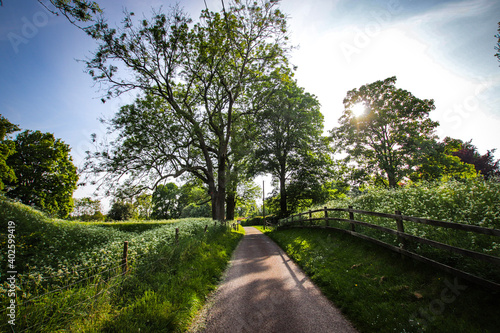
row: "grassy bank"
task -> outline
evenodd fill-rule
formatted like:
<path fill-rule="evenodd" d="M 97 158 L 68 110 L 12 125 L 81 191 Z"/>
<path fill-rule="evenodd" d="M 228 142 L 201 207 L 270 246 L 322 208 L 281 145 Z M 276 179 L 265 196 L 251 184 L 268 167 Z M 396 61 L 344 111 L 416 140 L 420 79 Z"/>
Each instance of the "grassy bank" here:
<path fill-rule="evenodd" d="M 319 209 L 325 206 L 329 208 L 346 208 L 351 205 L 356 209 L 385 213 L 393 213 L 397 210 L 401 211 L 403 215 L 427 218 L 494 229 L 500 229 L 500 182 L 482 180 L 478 178 L 460 181 L 425 183 L 394 189 L 373 188 L 356 197 L 348 198 L 341 198 L 312 209 Z M 492 236 L 404 221 L 404 231 L 408 234 L 453 246 L 478 252 L 493 256 L 500 257 L 500 240 L 498 236 Z M 500 267 L 459 254 L 411 241 L 406 241 L 406 248 L 413 252 L 450 266 L 495 282 L 500 283 Z M 399 246 L 400 240 L 397 236 L 364 226 L 356 225 L 356 232 L 369 236 L 395 246 Z M 380 217 L 354 214 L 354 219 L 396 230 L 397 226 L 395 219 Z M 336 221 L 330 221 L 330 226 L 345 229 L 350 229 L 349 223 Z M 349 214 L 345 212 L 330 212 L 328 217 L 349 218 Z M 323 213 L 315 213 L 312 217 L 323 217 Z M 314 224 L 326 225 L 324 221 L 315 221 Z"/>
<path fill-rule="evenodd" d="M 147 223 L 136 227 L 132 222 L 103 227 L 99 224 L 72 222 L 50 219 L 43 214 L 21 204 L 4 201 L 0 201 L 0 227 L 6 231 L 8 221 L 15 221 L 16 272 L 16 331 L 51 332 L 61 330 L 88 332 L 110 331 L 117 332 L 139 331 L 144 332 L 170 331 L 175 332 L 184 331 L 197 311 L 201 308 L 207 294 L 215 288 L 232 252 L 241 238 L 243 231 L 231 232 L 226 228 L 217 226 L 209 219 L 192 219 Z M 129 272 L 122 274 L 121 259 L 124 241 L 128 241 Z M 10 300 L 7 296 L 8 284 L 2 274 L 2 291 L 0 301 L 4 310 Z M 2 249 L 7 247 L 7 237 L 2 230 L 0 241 Z M 7 272 L 7 256 L 2 256 L 2 273 Z M 6 321 L 1 321 L 0 331 L 9 331 Z M 176 227 L 180 230 L 178 243 L 175 239 Z"/>
<path fill-rule="evenodd" d="M 500 307 L 499 295 L 473 285 L 441 272 L 437 272 L 424 265 L 402 257 L 385 249 L 351 236 L 330 231 L 305 229 L 290 229 L 270 232 L 266 233 L 281 246 L 305 271 L 322 290 L 326 296 L 338 306 L 361 332 L 497 332 L 500 322 L 497 311 Z"/>

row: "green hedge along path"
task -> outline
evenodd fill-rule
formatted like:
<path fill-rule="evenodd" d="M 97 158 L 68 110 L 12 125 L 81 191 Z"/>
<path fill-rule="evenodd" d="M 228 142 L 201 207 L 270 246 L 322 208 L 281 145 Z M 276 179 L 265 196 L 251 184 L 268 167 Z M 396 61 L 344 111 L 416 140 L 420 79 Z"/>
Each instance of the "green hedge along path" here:
<path fill-rule="evenodd" d="M 300 269 L 272 240 L 253 227 L 244 227 L 246 234 L 235 251 L 224 280 L 213 297 L 204 310 L 204 315 L 198 320 L 193 331 L 210 333 L 235 332 L 357 332 L 353 327 Z"/>

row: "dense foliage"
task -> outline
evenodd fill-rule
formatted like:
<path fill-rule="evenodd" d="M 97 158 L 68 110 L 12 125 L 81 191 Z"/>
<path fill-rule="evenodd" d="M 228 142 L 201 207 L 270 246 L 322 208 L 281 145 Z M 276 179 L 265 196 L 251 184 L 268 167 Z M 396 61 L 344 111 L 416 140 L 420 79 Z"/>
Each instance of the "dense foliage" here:
<path fill-rule="evenodd" d="M 473 166 L 478 175 L 480 175 L 487 179 L 495 177 L 500 177 L 500 160 L 495 160 L 493 154 L 496 149 L 488 150 L 486 154 L 481 155 L 478 151 L 477 147 L 472 144 L 472 140 L 467 142 L 464 142 L 460 140 L 454 140 L 457 147 L 452 153 L 452 155 L 458 157 L 462 162 Z"/>
<path fill-rule="evenodd" d="M 80 198 L 74 199 L 74 206 L 73 211 L 71 214 L 71 218 L 83 221 L 103 221 L 105 218 L 101 211 L 102 210 L 100 201 L 89 197 Z"/>
<path fill-rule="evenodd" d="M 256 116 L 257 137 L 252 154 L 254 173 L 270 173 L 279 187 L 279 194 L 275 197 L 279 202 L 277 213 L 282 217 L 286 216 L 298 206 L 302 200 L 310 200 L 317 203 L 327 198 L 322 197 L 322 185 L 330 178 L 331 169 L 330 148 L 326 139 L 323 135 L 323 116 L 320 111 L 320 104 L 316 97 L 307 92 L 285 74 L 277 90 L 266 103 L 263 112 Z"/>
<path fill-rule="evenodd" d="M 429 113 L 435 109 L 434 100 L 420 99 L 408 91 L 395 87 L 396 77 L 392 77 L 387 79 L 368 84 L 348 92 L 344 101 L 344 111 L 339 120 L 340 126 L 332 130 L 335 147 L 347 153 L 346 162 L 356 162 L 357 169 L 361 170 L 369 176 L 379 178 L 387 182 L 389 187 L 395 187 L 400 180 L 412 173 L 415 167 L 422 163 L 431 149 L 435 138 L 434 129 L 438 126 L 437 122 L 430 120 Z M 360 105 L 364 106 L 364 112 L 359 114 L 353 112 L 354 108 Z"/>
<path fill-rule="evenodd" d="M 160 219 L 164 219 L 175 218 L 179 216 L 181 208 L 178 201 L 180 195 L 180 191 L 177 185 L 173 183 L 168 183 L 164 185 L 162 184 L 158 185 L 152 195 L 153 214 L 154 218 Z"/>
<path fill-rule="evenodd" d="M 15 221 L 17 285 L 19 289 L 17 296 L 18 309 L 24 316 L 18 318 L 16 327 L 36 331 L 53 331 L 65 328 L 76 331 L 101 330 L 124 331 L 133 327 L 144 332 L 153 332 L 167 327 L 171 330 L 185 330 L 191 318 L 200 308 L 207 293 L 214 289 L 231 253 L 240 237 L 228 232 L 226 227 L 215 227 L 211 219 L 191 219 L 150 223 L 130 223 L 114 224 L 84 223 L 50 219 L 44 214 L 22 204 L 4 200 L 0 202 L 0 227 L 6 230 L 8 221 Z M 128 251 L 130 271 L 126 276 L 121 276 L 121 259 L 124 241 L 129 241 Z M 4 306 L 8 300 L 3 278 L 0 304 Z M 0 247 L 6 248 L 7 237 L 3 232 L 0 236 Z M 137 316 L 137 311 L 143 311 L 152 322 L 148 323 L 143 317 Z M 175 228 L 179 229 L 179 241 L 176 243 Z M 1 264 L 5 270 L 6 257 L 2 257 Z M 147 303 L 148 309 L 142 308 Z M 209 229 L 204 233 L 207 224 Z"/>
<path fill-rule="evenodd" d="M 0 113 L 0 191 L 5 188 L 4 181 L 11 182 L 15 181 L 16 179 L 14 171 L 11 166 L 7 165 L 7 158 L 12 155 L 15 151 L 15 143 L 7 137 L 8 135 L 14 132 L 20 130 L 18 126 L 11 123 L 4 117 Z"/>
<path fill-rule="evenodd" d="M 473 332 L 478 333 L 497 332 L 500 318 L 497 314 L 500 302 L 497 294 L 455 277 L 433 269 L 426 265 L 410 260 L 403 260 L 401 256 L 379 246 L 351 236 L 333 231 L 305 229 L 275 230 L 267 234 L 283 248 L 292 259 L 301 266 L 322 291 L 351 321 L 360 332 L 372 333 L 385 332 L 450 332 Z"/>
<path fill-rule="evenodd" d="M 24 204 L 37 207 L 54 216 L 65 217 L 73 210 L 73 201 L 72 196 L 77 187 L 78 176 L 70 152 L 70 147 L 60 139 L 56 139 L 53 134 L 27 130 L 17 135 L 15 141 L 15 153 L 8 157 L 7 163 L 14 171 L 17 180 L 6 183 L 8 187 L 6 195 L 11 198 L 19 200 Z"/>
<path fill-rule="evenodd" d="M 103 180 L 109 184 L 126 174 L 138 183 L 153 187 L 168 178 L 189 174 L 205 183 L 212 200 L 212 218 L 224 221 L 229 166 L 234 159 L 230 146 L 242 125 L 251 114 L 260 110 L 260 102 L 272 92 L 274 84 L 271 74 L 281 67 L 287 66 L 286 54 L 287 48 L 286 17 L 278 8 L 278 1 L 238 1 L 234 0 L 218 12 L 203 9 L 198 23 L 192 24 L 192 19 L 176 5 L 166 15 L 159 10 L 152 19 L 135 20 L 132 12 L 124 18 L 122 27 L 112 28 L 102 19 L 86 32 L 99 43 L 98 49 L 87 63 L 88 73 L 106 89 L 109 98 L 137 88 L 141 94 L 135 103 L 123 107 L 109 123 L 117 138 L 107 147 L 100 147 L 89 156 L 87 167 L 94 172 L 104 172 L 108 176 Z"/>
<path fill-rule="evenodd" d="M 122 221 L 131 219 L 135 217 L 135 210 L 133 204 L 126 202 L 121 201 L 117 201 L 112 204 L 110 211 L 108 213 L 108 217 L 113 220 Z"/>
<path fill-rule="evenodd" d="M 500 182 L 478 178 L 464 180 L 452 180 L 445 182 L 425 182 L 395 189 L 377 188 L 369 188 L 359 196 L 340 198 L 325 204 L 330 208 L 345 208 L 350 205 L 355 208 L 379 212 L 392 213 L 396 210 L 401 211 L 404 215 L 421 217 L 500 229 Z"/>
<path fill-rule="evenodd" d="M 359 196 L 340 198 L 325 205 L 330 208 L 346 208 L 350 206 L 356 209 L 394 214 L 395 211 L 400 211 L 404 215 L 472 225 L 495 229 L 500 229 L 500 182 L 492 180 L 487 181 L 481 178 L 473 178 L 468 180 L 426 183 L 396 189 L 376 188 L 369 189 Z M 404 233 L 436 241 L 457 247 L 500 257 L 500 242 L 498 237 L 404 221 Z M 416 242 L 408 241 L 406 245 L 406 249 L 445 264 L 493 281 L 500 282 L 500 267 L 465 256 Z M 397 237 L 375 229 L 358 225 L 354 227 L 356 232 L 369 236 L 395 246 L 401 246 L 401 240 Z M 393 218 L 370 216 L 354 213 L 354 219 L 396 230 L 397 226 Z M 346 229 L 351 229 L 349 223 L 337 221 L 330 221 L 330 226 Z M 349 218 L 348 212 L 330 212 L 328 217 Z M 315 213 L 314 217 L 323 217 L 323 213 Z M 313 223 L 324 225 L 324 221 L 317 221 Z"/>

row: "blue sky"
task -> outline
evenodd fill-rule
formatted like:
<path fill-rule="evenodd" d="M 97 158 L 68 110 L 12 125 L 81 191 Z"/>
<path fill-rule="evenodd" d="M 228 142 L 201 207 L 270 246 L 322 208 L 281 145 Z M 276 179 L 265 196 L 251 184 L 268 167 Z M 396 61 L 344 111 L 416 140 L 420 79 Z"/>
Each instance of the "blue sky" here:
<path fill-rule="evenodd" d="M 397 86 L 410 91 L 419 98 L 435 99 L 436 109 L 430 116 L 441 123 L 437 133 L 441 137 L 450 136 L 464 140 L 471 140 L 483 154 L 487 149 L 500 148 L 500 64 L 494 56 L 495 52 L 497 24 L 500 20 L 500 0 L 435 1 L 425 0 L 334 0 L 324 1 L 282 0 L 281 8 L 289 17 L 291 43 L 300 47 L 291 54 L 291 62 L 298 66 L 296 77 L 299 84 L 319 98 L 325 118 L 325 130 L 333 129 L 343 110 L 342 101 L 348 90 L 395 75 L 398 79 Z M 23 129 L 39 130 L 53 133 L 71 146 L 74 160 L 78 167 L 82 165 L 85 151 L 90 147 L 90 133 L 105 135 L 105 129 L 97 120 L 100 116 L 111 117 L 121 105 L 131 102 L 136 93 L 102 104 L 99 99 L 102 94 L 84 71 L 84 64 L 76 60 L 90 56 L 96 45 L 91 39 L 64 19 L 48 13 L 34 0 L 4 0 L 0 12 L 0 113 Z M 98 1 L 111 23 L 121 21 L 123 8 L 149 16 L 151 6 L 168 8 L 170 1 L 106 1 Z M 203 0 L 190 0 L 180 2 L 195 20 L 204 6 Z M 89 195 L 91 188 L 80 188 L 75 194 L 76 198 Z M 215 10 L 220 7 L 220 1 L 208 0 L 208 7 Z"/>

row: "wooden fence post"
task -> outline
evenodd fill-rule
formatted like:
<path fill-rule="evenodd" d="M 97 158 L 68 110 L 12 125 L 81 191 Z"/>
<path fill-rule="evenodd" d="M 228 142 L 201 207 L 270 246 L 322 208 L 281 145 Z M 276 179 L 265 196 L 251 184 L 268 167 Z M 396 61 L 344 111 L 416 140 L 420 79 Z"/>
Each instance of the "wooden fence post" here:
<path fill-rule="evenodd" d="M 329 226 L 328 213 L 328 208 L 326 207 L 324 207 L 324 215 L 326 223 L 327 228 Z"/>
<path fill-rule="evenodd" d="M 403 233 L 404 233 L 403 219 L 402 219 L 401 215 L 402 215 L 401 211 L 395 210 L 395 215 L 397 215 L 396 219 L 395 217 L 398 232 Z M 406 247 L 406 241 L 403 237 L 399 236 L 398 237 L 398 241 L 403 249 Z"/>
<path fill-rule="evenodd" d="M 312 218 L 312 213 L 310 209 L 309 212 L 309 223 L 311 227 L 312 225 L 312 221 L 313 223 Z"/>
<path fill-rule="evenodd" d="M 175 242 L 177 246 L 179 242 L 179 228 L 176 228 L 175 231 Z"/>
<path fill-rule="evenodd" d="M 352 206 L 348 206 L 349 212 L 349 218 L 352 222 L 354 219 L 354 214 L 351 210 L 354 208 Z M 351 222 L 350 225 L 350 227 L 351 231 L 355 231 L 355 224 Z"/>
<path fill-rule="evenodd" d="M 127 273 L 128 269 L 128 241 L 124 241 L 123 253 L 122 258 L 122 273 L 123 275 Z"/>

